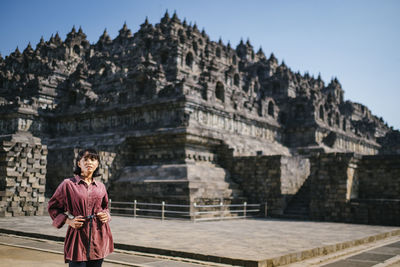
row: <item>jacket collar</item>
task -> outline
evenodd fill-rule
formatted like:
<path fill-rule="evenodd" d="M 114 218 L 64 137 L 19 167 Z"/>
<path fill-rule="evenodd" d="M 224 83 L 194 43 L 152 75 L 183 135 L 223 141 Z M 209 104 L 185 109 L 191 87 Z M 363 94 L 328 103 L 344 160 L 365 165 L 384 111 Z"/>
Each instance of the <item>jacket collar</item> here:
<path fill-rule="evenodd" d="M 85 183 L 85 182 L 80 175 L 76 175 L 74 176 L 75 180 L 75 183 L 79 184 L 80 183 Z M 97 183 L 95 179 L 94 178 L 93 176 L 92 183 L 93 184 L 97 186 Z"/>

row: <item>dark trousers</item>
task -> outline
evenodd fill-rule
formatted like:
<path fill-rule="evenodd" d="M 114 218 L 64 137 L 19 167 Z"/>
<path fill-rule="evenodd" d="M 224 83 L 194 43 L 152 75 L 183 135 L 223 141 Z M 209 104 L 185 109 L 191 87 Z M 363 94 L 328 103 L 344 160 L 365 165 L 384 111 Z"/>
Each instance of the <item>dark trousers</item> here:
<path fill-rule="evenodd" d="M 101 267 L 103 262 L 103 259 L 99 259 L 99 260 L 79 261 L 70 261 L 69 263 L 69 267 Z"/>

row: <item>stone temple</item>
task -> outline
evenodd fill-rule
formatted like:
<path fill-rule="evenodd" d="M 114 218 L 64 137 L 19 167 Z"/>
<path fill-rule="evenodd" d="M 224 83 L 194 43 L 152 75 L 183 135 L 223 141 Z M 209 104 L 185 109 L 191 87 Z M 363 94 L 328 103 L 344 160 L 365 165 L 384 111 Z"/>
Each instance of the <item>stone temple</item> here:
<path fill-rule="evenodd" d="M 30 44 L 21 53 L 18 49 L 4 58 L 0 57 L 0 216 L 38 215 L 43 213 L 45 200 L 63 179 L 72 175 L 74 160 L 80 147 L 94 147 L 101 153 L 101 173 L 112 200 L 178 203 L 232 203 L 245 200 L 251 203 L 268 203 L 269 214 L 273 216 L 302 215 L 310 219 L 396 225 L 400 225 L 400 134 L 371 113 L 366 106 L 346 100 L 340 82 L 335 78 L 327 84 L 320 78 L 294 72 L 272 54 L 267 58 L 261 49 L 256 53 L 249 41 L 240 43 L 237 47 L 210 40 L 206 33 L 167 12 L 158 24 L 152 25 L 146 20 L 134 34 L 124 25 L 113 41 L 105 30 L 96 43 L 90 44 L 82 30 L 73 28 L 64 41 L 57 34 L 45 42 L 42 38 L 34 50 Z"/>

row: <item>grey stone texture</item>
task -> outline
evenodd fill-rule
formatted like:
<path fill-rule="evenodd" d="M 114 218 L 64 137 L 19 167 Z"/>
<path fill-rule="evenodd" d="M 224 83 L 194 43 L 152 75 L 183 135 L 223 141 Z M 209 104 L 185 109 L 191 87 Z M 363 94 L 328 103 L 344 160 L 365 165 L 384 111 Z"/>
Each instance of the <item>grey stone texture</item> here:
<path fill-rule="evenodd" d="M 392 199 L 390 200 L 398 199 L 400 194 L 400 184 L 395 180 L 399 181 L 400 175 L 400 157 L 393 155 L 377 155 L 375 156 L 363 156 L 358 165 L 359 187 L 359 198 L 364 199 Z"/>
<path fill-rule="evenodd" d="M 113 41 L 105 30 L 96 43 L 90 44 L 82 30 L 73 28 L 64 41 L 57 33 L 47 41 L 41 39 L 34 50 L 30 44 L 22 53 L 18 48 L 4 59 L 0 57 L 0 134 L 5 136 L 25 132 L 37 137 L 48 150 L 46 169 L 46 197 L 51 196 L 58 184 L 66 177 L 71 176 L 78 148 L 93 147 L 100 151 L 102 180 L 108 186 L 110 197 L 115 200 L 165 201 L 178 204 L 200 204 L 231 203 L 237 201 L 268 201 L 275 214 L 284 214 L 287 208 L 308 213 L 311 183 L 307 177 L 315 165 L 309 158 L 316 154 L 333 153 L 357 153 L 361 155 L 399 154 L 399 132 L 392 129 L 363 105 L 344 100 L 344 92 L 339 81 L 335 78 L 327 84 L 320 78 L 294 72 L 272 54 L 267 58 L 261 49 L 255 53 L 250 41 L 242 42 L 234 48 L 229 44 L 212 41 L 206 33 L 178 18 L 176 14 L 170 16 L 167 12 L 158 24 L 152 25 L 146 20 L 133 35 L 125 23 Z M 0 179 L 3 184 L 12 177 L 6 173 Z M 342 191 L 331 194 L 342 199 Z M 394 173 L 389 173 L 387 179 L 392 182 Z M 338 170 L 336 177 L 347 174 Z M 302 204 L 297 207 L 292 205 L 296 202 Z"/>
<path fill-rule="evenodd" d="M 309 175 L 309 160 L 298 156 L 294 157 L 280 156 L 238 157 L 234 158 L 233 167 L 231 171 L 234 180 L 239 184 L 250 203 L 268 203 L 267 207 L 269 214 L 283 214 L 289 200 L 301 187 Z"/>
<path fill-rule="evenodd" d="M 400 214 L 399 187 L 398 183 L 400 176 L 399 168 L 400 158 L 398 155 L 390 155 L 362 156 L 351 153 L 343 153 L 339 154 L 327 154 L 316 156 L 311 158 L 311 174 L 309 178 L 311 182 L 310 205 L 310 218 L 319 220 L 338 221 L 362 223 L 388 225 L 400 225 Z"/>
<path fill-rule="evenodd" d="M 42 215 L 44 209 L 46 176 L 47 150 L 46 145 L 42 145 L 40 139 L 31 135 L 30 133 L 17 132 L 16 134 L 3 136 L 0 137 L 0 157 L 1 161 L 0 170 L 0 217 L 31 215 Z"/>

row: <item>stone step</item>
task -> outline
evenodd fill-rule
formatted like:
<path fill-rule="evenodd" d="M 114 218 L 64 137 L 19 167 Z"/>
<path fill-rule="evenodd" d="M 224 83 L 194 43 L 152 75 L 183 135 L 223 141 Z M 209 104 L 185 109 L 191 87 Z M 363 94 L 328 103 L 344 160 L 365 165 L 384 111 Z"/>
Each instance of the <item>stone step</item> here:
<path fill-rule="evenodd" d="M 310 184 L 309 180 L 306 180 L 302 186 L 298 191 L 292 198 L 288 204 L 284 212 L 285 217 L 286 216 L 294 216 L 295 218 L 302 219 L 307 219 L 308 217 L 309 212 L 310 194 Z"/>

